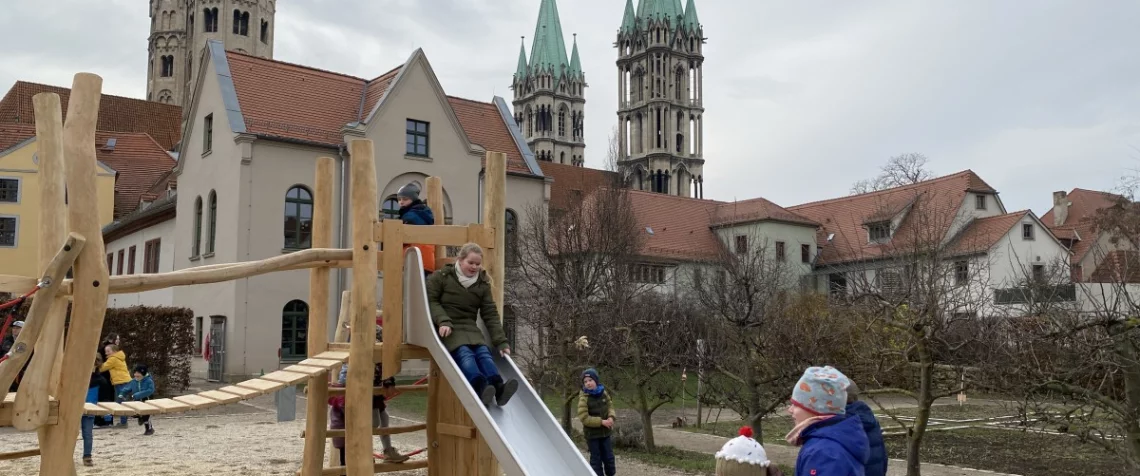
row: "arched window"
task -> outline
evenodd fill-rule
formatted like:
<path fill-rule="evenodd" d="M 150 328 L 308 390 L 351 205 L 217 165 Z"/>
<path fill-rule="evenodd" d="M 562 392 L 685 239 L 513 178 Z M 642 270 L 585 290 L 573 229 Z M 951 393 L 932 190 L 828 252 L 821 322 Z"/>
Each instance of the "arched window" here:
<path fill-rule="evenodd" d="M 216 192 L 212 190 L 210 193 L 208 202 L 209 206 L 209 221 L 207 245 L 206 253 L 214 253 L 215 249 L 216 236 L 217 208 L 217 199 Z"/>
<path fill-rule="evenodd" d="M 204 10 L 204 20 L 203 24 L 204 28 L 204 32 L 218 32 L 218 8 L 208 8 Z"/>
<path fill-rule="evenodd" d="M 675 99 L 679 100 L 683 99 L 683 87 L 684 73 L 682 69 L 678 69 L 675 73 Z"/>
<path fill-rule="evenodd" d="M 172 77 L 174 74 L 174 57 L 171 55 L 165 55 L 160 57 L 161 63 L 161 77 Z"/>
<path fill-rule="evenodd" d="M 518 249 L 517 245 L 518 225 L 518 219 L 515 211 L 508 208 L 505 214 L 504 230 L 505 232 L 505 245 L 506 249 L 505 260 L 508 266 L 518 265 Z"/>
<path fill-rule="evenodd" d="M 558 131 L 559 137 L 565 137 L 565 128 L 566 114 L 564 108 L 559 111 L 558 118 Z"/>
<path fill-rule="evenodd" d="M 260 41 L 263 43 L 268 43 L 269 23 L 262 19 L 260 27 Z"/>
<path fill-rule="evenodd" d="M 241 14 L 240 10 L 235 9 L 233 12 L 233 19 L 232 26 L 233 34 L 239 34 L 240 28 Z"/>
<path fill-rule="evenodd" d="M 383 201 L 381 208 L 380 219 L 399 219 L 399 214 L 400 206 L 396 195 L 391 195 Z"/>
<path fill-rule="evenodd" d="M 249 12 L 243 12 L 240 17 L 240 30 L 239 34 L 243 36 L 249 36 L 249 21 L 250 17 Z"/>
<path fill-rule="evenodd" d="M 563 151 L 564 152 L 560 152 L 560 158 L 559 162 L 560 164 L 564 164 L 566 163 L 565 158 L 565 152 Z"/>
<path fill-rule="evenodd" d="M 284 225 L 284 249 L 306 249 L 311 247 L 313 203 L 311 192 L 303 186 L 294 186 L 288 190 L 285 202 Z"/>
<path fill-rule="evenodd" d="M 307 303 L 300 300 L 292 300 L 285 305 L 282 312 L 281 355 L 281 360 L 300 360 L 305 358 L 307 354 L 307 333 L 309 310 Z"/>
<path fill-rule="evenodd" d="M 196 198 L 195 204 L 194 233 L 192 240 L 192 250 L 191 257 L 196 257 L 200 256 L 201 246 L 201 232 L 202 226 L 203 204 L 200 196 Z"/>

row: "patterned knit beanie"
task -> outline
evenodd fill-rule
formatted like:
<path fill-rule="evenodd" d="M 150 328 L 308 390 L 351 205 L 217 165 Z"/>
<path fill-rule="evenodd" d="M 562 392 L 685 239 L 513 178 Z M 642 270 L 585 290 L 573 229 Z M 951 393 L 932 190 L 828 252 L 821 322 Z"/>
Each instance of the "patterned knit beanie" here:
<path fill-rule="evenodd" d="M 742 427 L 739 436 L 729 441 L 715 455 L 716 461 L 715 476 L 765 476 L 770 462 L 763 447 L 752 437 L 751 427 Z"/>
<path fill-rule="evenodd" d="M 809 367 L 793 389 L 791 403 L 816 415 L 844 415 L 847 401 L 847 388 L 850 383 L 849 379 L 837 369 L 829 366 L 823 367 Z"/>

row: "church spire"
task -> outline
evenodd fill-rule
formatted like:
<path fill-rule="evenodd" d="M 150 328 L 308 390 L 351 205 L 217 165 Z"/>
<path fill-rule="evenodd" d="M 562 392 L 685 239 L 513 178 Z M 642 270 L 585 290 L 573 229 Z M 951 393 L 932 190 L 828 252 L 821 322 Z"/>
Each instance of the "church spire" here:
<path fill-rule="evenodd" d="M 695 32 L 699 31 L 701 27 L 695 5 L 695 0 L 688 0 L 684 13 L 684 18 L 682 24 L 691 32 Z"/>
<path fill-rule="evenodd" d="M 627 0 L 626 2 L 625 11 L 620 29 L 620 33 L 629 34 L 634 30 L 636 25 L 636 18 L 633 5 L 633 0 Z M 647 0 L 642 0 L 643 4 Z"/>
<path fill-rule="evenodd" d="M 581 64 L 576 40 L 576 34 L 574 34 L 573 47 L 569 69 L 570 76 L 573 78 L 578 78 L 582 76 Z"/>
<path fill-rule="evenodd" d="M 519 54 L 517 70 L 515 75 L 516 81 L 521 81 L 526 78 L 528 71 L 528 65 L 526 57 L 525 44 L 525 37 L 521 37 L 520 46 L 520 52 Z"/>
<path fill-rule="evenodd" d="M 550 70 L 556 78 L 568 65 L 567 50 L 565 44 L 557 8 L 555 0 L 542 0 L 530 57 L 530 67 L 536 70 L 541 69 Z"/>

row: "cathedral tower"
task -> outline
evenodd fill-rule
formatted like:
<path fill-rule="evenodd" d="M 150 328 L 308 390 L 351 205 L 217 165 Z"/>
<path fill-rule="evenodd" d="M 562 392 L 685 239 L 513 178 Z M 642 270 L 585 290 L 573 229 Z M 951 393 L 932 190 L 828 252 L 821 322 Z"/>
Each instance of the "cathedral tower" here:
<path fill-rule="evenodd" d="M 275 9 L 275 0 L 150 0 L 151 33 L 149 39 L 149 51 L 147 99 L 182 106 L 190 104 L 200 54 L 209 39 L 222 41 L 227 49 L 272 59 Z"/>
<path fill-rule="evenodd" d="M 682 9 L 681 0 L 640 0 L 635 11 L 633 0 L 627 0 L 623 20 L 618 32 L 615 46 L 619 51 L 617 63 L 619 71 L 618 106 L 620 168 L 635 189 L 688 197 L 703 198 L 703 46 L 705 40 L 693 0 L 687 0 L 687 5 Z"/>
<path fill-rule="evenodd" d="M 587 86 L 582 69 L 575 37 L 572 54 L 568 57 L 555 0 L 542 0 L 537 24 L 528 61 L 524 44 L 520 46 L 518 65 L 512 84 L 515 118 L 535 156 L 540 160 L 579 166 L 584 165 L 584 110 L 585 102 L 584 91 Z"/>

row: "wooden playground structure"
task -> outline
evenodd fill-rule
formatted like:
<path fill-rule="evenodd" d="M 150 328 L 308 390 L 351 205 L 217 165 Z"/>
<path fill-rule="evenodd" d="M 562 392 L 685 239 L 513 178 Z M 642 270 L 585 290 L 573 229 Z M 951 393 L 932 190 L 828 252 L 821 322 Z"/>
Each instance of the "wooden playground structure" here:
<path fill-rule="evenodd" d="M 49 92 L 34 96 L 40 182 L 39 278 L 0 275 L 0 290 L 33 297 L 24 328 L 8 356 L 0 357 L 0 425 L 38 433 L 39 448 L 0 454 L 0 460 L 40 456 L 40 476 L 76 475 L 75 448 L 83 415 L 145 415 L 173 413 L 232 403 L 307 382 L 308 405 L 301 476 L 361 475 L 426 468 L 430 476 L 500 475 L 499 464 L 434 359 L 426 385 L 397 386 L 396 391 L 427 391 L 428 409 L 425 424 L 373 429 L 370 398 L 388 391 L 373 385 L 373 363 L 383 363 L 384 379 L 397 375 L 404 359 L 432 359 L 427 349 L 404 343 L 404 243 L 416 243 L 441 247 L 477 243 L 485 249 L 484 260 L 502 316 L 503 283 L 506 155 L 486 152 L 483 223 L 460 226 L 405 226 L 398 220 L 380 220 L 373 143 L 367 139 L 350 141 L 351 249 L 333 249 L 333 158 L 318 158 L 314 184 L 312 248 L 259 261 L 211 265 L 158 274 L 109 276 L 97 210 L 95 132 L 102 85 L 101 77 L 81 72 L 75 76 L 65 123 L 62 118 L 59 95 Z M 197 394 L 139 402 L 84 404 L 109 295 L 234 280 L 268 273 L 309 268 L 310 283 L 307 360 L 249 381 Z M 395 464 L 375 461 L 372 436 L 426 431 L 426 459 Z M 334 338 L 330 343 L 329 288 L 332 268 L 352 268 L 352 288 L 343 295 Z M 329 430 L 327 396 L 342 392 L 346 395 L 346 428 Z M 326 440 L 345 436 L 346 466 L 325 466 Z M 377 343 L 373 332 L 377 306 L 378 271 L 383 271 L 383 343 Z M 429 206 L 442 211 L 442 182 L 436 176 L 425 181 Z M 357 364 L 349 366 L 346 389 L 329 389 L 329 380 L 345 362 Z M 15 395 L 7 390 L 26 363 L 26 372 Z M 451 260 L 439 249 L 437 267 Z M 65 336 L 65 316 L 69 299 L 72 306 Z M 345 323 L 350 325 L 351 340 L 346 344 Z M 63 279 L 70 268 L 74 279 Z"/>

